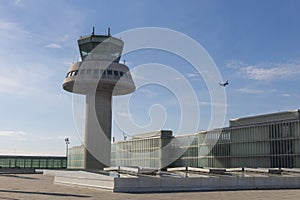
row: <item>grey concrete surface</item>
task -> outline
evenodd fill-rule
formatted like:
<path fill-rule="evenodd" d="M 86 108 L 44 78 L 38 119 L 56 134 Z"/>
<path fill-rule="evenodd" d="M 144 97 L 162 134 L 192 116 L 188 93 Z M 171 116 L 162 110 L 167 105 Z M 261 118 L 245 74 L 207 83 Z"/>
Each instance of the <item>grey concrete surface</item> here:
<path fill-rule="evenodd" d="M 68 199 L 77 200 L 75 199 L 100 200 L 122 200 L 120 199 L 137 200 L 141 199 L 145 200 L 149 199 L 154 200 L 158 199 L 161 200 L 176 200 L 189 199 L 196 200 L 200 199 L 203 200 L 222 199 L 227 200 L 249 199 L 253 200 L 258 199 L 263 199 L 282 200 L 286 199 L 291 200 L 298 200 L 300 195 L 300 190 L 257 190 L 235 191 L 204 192 L 173 193 L 157 193 L 135 194 L 113 193 L 109 191 L 75 187 L 53 184 L 53 177 L 39 174 L 23 175 L 15 175 L 12 174 L 8 175 L 0 175 L 0 199 L 13 200 L 27 199 L 30 200 L 38 199 L 39 200 Z"/>
<path fill-rule="evenodd" d="M 180 177 L 175 173 L 171 176 L 164 177 L 146 176 L 126 176 L 126 174 L 121 175 L 121 177 L 116 178 L 109 176 L 98 174 L 82 171 L 71 171 L 49 170 L 42 170 L 44 174 L 54 176 L 54 182 L 56 183 L 76 186 L 91 187 L 106 189 L 116 192 L 138 193 L 153 192 L 170 192 L 205 191 L 228 190 L 238 190 L 245 189 L 249 190 L 264 189 L 300 189 L 300 174 L 296 173 L 287 174 L 287 173 L 279 175 L 255 173 L 256 174 L 245 173 L 241 176 L 234 174 L 212 175 L 208 176 L 201 174 L 188 173 L 186 177 Z M 189 177 L 190 174 L 194 177 Z"/>

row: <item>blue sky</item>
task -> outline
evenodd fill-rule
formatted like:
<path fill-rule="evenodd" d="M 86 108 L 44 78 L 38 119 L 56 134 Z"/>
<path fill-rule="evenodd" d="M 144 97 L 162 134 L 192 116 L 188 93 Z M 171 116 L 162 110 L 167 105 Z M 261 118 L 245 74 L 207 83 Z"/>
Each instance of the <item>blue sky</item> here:
<path fill-rule="evenodd" d="M 61 86 L 64 77 L 71 63 L 78 60 L 79 54 L 76 40 L 82 35 L 91 34 L 92 25 L 96 27 L 96 34 L 104 34 L 109 26 L 113 35 L 133 28 L 150 27 L 161 27 L 176 30 L 192 38 L 204 47 L 216 64 L 224 81 L 229 79 L 230 85 L 226 88 L 227 104 L 226 120 L 234 118 L 264 113 L 298 109 L 300 105 L 299 77 L 300 73 L 300 2 L 296 0 L 278 1 L 274 0 L 228 1 L 201 0 L 177 1 L 145 1 L 141 0 L 123 1 L 65 1 L 7 0 L 1 2 L 0 11 L 0 154 L 34 154 L 63 155 L 65 150 L 64 138 L 69 137 L 72 145 L 80 144 L 73 119 L 72 95 L 64 91 Z M 130 68 L 146 63 L 156 62 L 180 68 L 183 75 L 189 79 L 199 99 L 201 114 L 201 121 L 199 129 L 206 129 L 210 113 L 209 94 L 202 78 L 193 71 L 187 62 L 166 52 L 145 50 L 124 55 Z M 166 121 L 165 129 L 177 129 L 180 112 L 177 104 L 170 104 L 171 93 L 160 87 L 153 85 L 139 89 L 135 95 L 135 102 L 130 108 L 137 123 L 144 125 L 149 122 L 148 109 L 152 104 L 164 104 L 166 112 L 170 112 L 170 120 Z M 118 140 L 122 139 L 121 131 L 114 124 L 113 134 Z"/>

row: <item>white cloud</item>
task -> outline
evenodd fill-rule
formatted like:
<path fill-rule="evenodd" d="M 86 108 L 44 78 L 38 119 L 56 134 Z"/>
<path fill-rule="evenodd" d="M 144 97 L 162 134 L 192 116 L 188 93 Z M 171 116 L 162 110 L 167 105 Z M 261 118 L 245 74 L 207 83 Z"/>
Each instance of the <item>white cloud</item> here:
<path fill-rule="evenodd" d="M 65 34 L 61 36 L 55 40 L 50 40 L 47 36 L 40 34 L 36 34 L 30 30 L 28 28 L 28 31 L 21 25 L 12 21 L 8 21 L 6 20 L 0 19 L 0 36 L 2 39 L 1 43 L 2 42 L 8 41 L 12 40 L 19 41 L 21 40 L 22 42 L 27 41 L 28 43 L 28 41 L 34 44 L 41 43 L 48 44 L 44 47 L 51 48 L 63 48 L 58 44 L 52 41 L 58 41 L 61 43 L 67 42 L 66 41 L 70 38 L 70 34 Z M 22 2 L 18 4 L 21 6 Z"/>
<path fill-rule="evenodd" d="M 187 75 L 189 78 L 198 77 L 200 75 L 197 73 L 187 73 Z"/>
<path fill-rule="evenodd" d="M 228 105 L 224 103 L 218 102 L 213 102 L 215 103 L 204 101 L 199 101 L 199 105 L 202 106 L 213 106 L 224 107 L 228 107 Z"/>
<path fill-rule="evenodd" d="M 272 93 L 277 91 L 276 89 L 262 90 L 255 89 L 249 88 L 240 88 L 235 91 L 237 91 L 242 93 L 251 94 L 257 94 L 268 93 Z"/>
<path fill-rule="evenodd" d="M 138 73 L 134 71 L 131 71 L 131 75 L 134 81 L 136 80 L 139 81 L 137 80 L 141 81 L 144 80 L 148 80 L 147 77 L 146 77 L 142 75 L 140 74 L 142 73 Z"/>
<path fill-rule="evenodd" d="M 0 136 L 10 136 L 8 137 L 15 136 L 22 136 L 27 135 L 27 133 L 22 131 L 16 131 L 6 130 L 4 131 L 0 131 Z"/>
<path fill-rule="evenodd" d="M 50 48 L 57 49 L 62 48 L 61 45 L 54 43 L 50 43 L 52 44 L 45 45 L 45 47 Z"/>
<path fill-rule="evenodd" d="M 196 81 L 201 80 L 202 77 L 199 73 L 195 72 L 193 73 L 187 73 L 186 76 L 187 76 L 186 80 L 191 81 Z M 205 71 L 201 71 L 201 73 L 207 74 L 207 76 L 211 76 L 210 73 L 206 73 Z M 177 80 L 176 77 L 175 80 Z"/>
<path fill-rule="evenodd" d="M 5 131 L 0 131 L 0 136 L 13 138 L 14 140 L 23 141 L 37 141 L 58 140 L 62 140 L 69 136 L 64 136 L 58 135 L 60 136 L 44 135 L 28 133 L 23 131 L 7 130 L 3 130 Z"/>
<path fill-rule="evenodd" d="M 154 97 L 158 95 L 158 93 L 157 93 L 152 90 L 144 88 L 142 88 L 138 90 L 145 95 L 147 97 Z"/>
<path fill-rule="evenodd" d="M 28 70 L 16 67 L 1 67 L 0 65 L 0 93 L 9 94 L 16 94 L 14 95 L 21 94 L 28 94 L 33 95 L 37 94 L 44 93 L 42 89 L 40 88 L 39 87 L 43 81 L 47 80 L 48 79 L 50 75 L 49 71 L 32 70 Z"/>
<path fill-rule="evenodd" d="M 229 60 L 226 64 L 227 67 L 230 68 L 235 69 L 240 68 L 246 65 L 246 64 L 241 61 L 237 60 Z"/>
<path fill-rule="evenodd" d="M 62 38 L 62 41 L 67 41 L 70 37 L 70 35 L 69 34 L 65 34 Z"/>
<path fill-rule="evenodd" d="M 0 30 L 5 31 L 22 31 L 22 29 L 18 28 L 20 27 L 16 25 L 18 24 L 12 22 L 1 20 L 0 21 Z"/>
<path fill-rule="evenodd" d="M 23 65 L 22 67 L 16 67 L 8 63 L 0 64 L 0 95 L 5 96 L 3 95 L 13 96 L 17 99 L 22 98 L 36 98 L 45 100 L 53 105 L 59 103 L 68 104 L 70 96 L 66 93 L 62 93 L 59 91 L 52 91 L 46 90 L 51 87 L 49 85 L 53 83 L 52 78 L 54 72 L 47 67 L 40 65 L 33 65 L 33 64 L 29 67 Z"/>
<path fill-rule="evenodd" d="M 297 77 L 300 75 L 300 61 L 293 61 L 295 62 L 281 63 L 263 63 L 256 65 L 251 65 L 240 67 L 238 73 L 249 79 L 263 81 L 271 81 L 277 79 L 287 79 Z"/>
<path fill-rule="evenodd" d="M 15 23 L 10 21 L 0 20 L 0 35 L 2 38 L 9 39 L 24 39 L 24 36 L 31 36 L 29 32 L 25 31 L 21 26 Z"/>
<path fill-rule="evenodd" d="M 236 90 L 239 92 L 240 92 L 248 94 L 258 94 L 263 93 L 263 90 L 252 89 L 248 88 L 241 88 Z"/>
<path fill-rule="evenodd" d="M 281 95 L 285 97 L 290 97 L 291 95 L 286 93 Z"/>
<path fill-rule="evenodd" d="M 22 0 L 16 0 L 15 3 L 15 5 L 20 7 L 21 5 L 22 7 Z"/>

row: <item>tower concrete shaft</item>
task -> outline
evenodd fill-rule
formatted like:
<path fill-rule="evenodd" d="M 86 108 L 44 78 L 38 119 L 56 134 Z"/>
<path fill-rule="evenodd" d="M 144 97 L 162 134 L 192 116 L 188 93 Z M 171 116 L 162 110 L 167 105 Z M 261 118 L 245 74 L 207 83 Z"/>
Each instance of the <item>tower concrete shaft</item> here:
<path fill-rule="evenodd" d="M 102 169 L 105 167 L 109 166 L 110 161 L 111 145 L 111 135 L 112 113 L 112 91 L 97 91 L 96 94 L 86 94 L 86 109 L 85 132 L 85 136 L 84 169 Z"/>

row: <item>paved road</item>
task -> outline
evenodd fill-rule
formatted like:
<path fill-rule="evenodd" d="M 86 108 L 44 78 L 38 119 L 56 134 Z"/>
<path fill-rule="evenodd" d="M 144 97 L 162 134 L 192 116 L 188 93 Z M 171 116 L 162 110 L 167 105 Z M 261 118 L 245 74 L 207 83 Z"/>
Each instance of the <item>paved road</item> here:
<path fill-rule="evenodd" d="M 107 191 L 85 188 L 73 187 L 61 185 L 53 184 L 53 177 L 38 174 L 30 175 L 2 175 L 0 177 L 0 200 L 4 199 L 5 200 L 31 200 L 38 199 L 36 200 L 70 199 L 75 200 L 79 199 L 94 200 L 143 200 L 157 200 L 155 199 L 164 200 L 181 200 L 185 199 L 200 200 L 214 200 L 212 199 L 233 200 L 247 199 L 256 200 L 266 199 L 275 200 L 300 200 L 300 190 L 268 190 L 232 191 L 210 192 L 199 192 L 177 193 L 166 193 L 144 194 L 134 194 L 114 193 Z"/>

